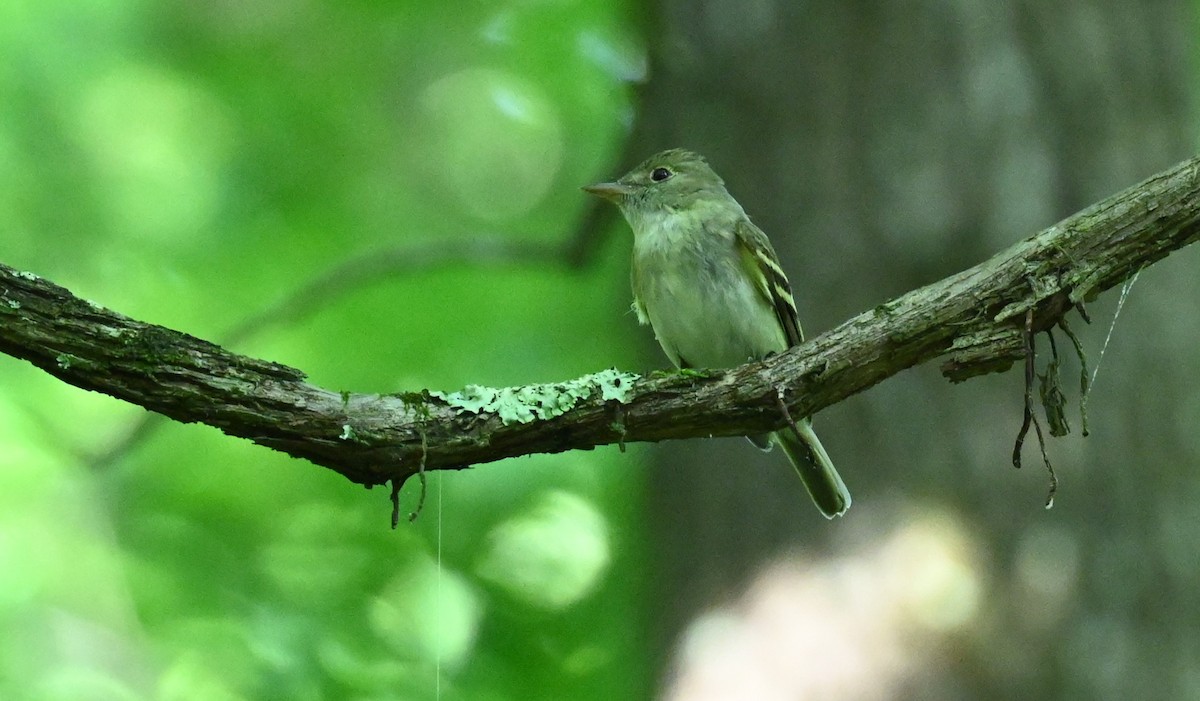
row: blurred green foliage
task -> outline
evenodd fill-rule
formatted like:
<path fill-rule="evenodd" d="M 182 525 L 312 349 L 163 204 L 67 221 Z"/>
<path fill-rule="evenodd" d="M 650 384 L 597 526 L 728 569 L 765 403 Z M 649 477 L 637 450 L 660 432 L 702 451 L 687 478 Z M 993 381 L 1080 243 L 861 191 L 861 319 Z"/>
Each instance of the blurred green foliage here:
<path fill-rule="evenodd" d="M 12 0 L 0 5 L 0 230 L 4 263 L 32 270 L 117 311 L 212 339 L 350 257 L 391 246 L 479 235 L 559 242 L 571 234 L 584 202 L 576 187 L 601 175 L 632 120 L 631 83 L 642 77 L 645 62 L 631 3 L 582 0 L 444 4 L 411 2 L 146 3 Z M 609 450 L 529 458 L 431 477 L 424 512 L 390 532 L 386 489 L 367 493 L 334 474 L 198 426 L 167 425 L 103 472 L 88 465 L 144 414 L 141 410 L 63 385 L 23 363 L 0 357 L 0 699 L 429 699 L 546 699 L 633 698 L 647 695 L 649 672 L 637 621 L 646 555 L 638 544 L 640 485 L 635 458 Z M 329 389 L 376 392 L 556 381 L 632 361 L 623 256 L 612 250 L 583 273 L 543 266 L 414 270 L 344 292 L 298 323 L 257 334 L 234 350 L 298 366 Z M 416 480 L 402 491 L 403 508 L 414 508 Z"/>

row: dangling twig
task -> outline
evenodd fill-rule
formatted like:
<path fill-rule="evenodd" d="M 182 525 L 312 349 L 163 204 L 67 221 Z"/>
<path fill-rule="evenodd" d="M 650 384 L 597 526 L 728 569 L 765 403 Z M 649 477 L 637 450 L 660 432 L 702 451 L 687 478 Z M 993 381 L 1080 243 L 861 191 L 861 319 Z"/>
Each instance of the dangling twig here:
<path fill-rule="evenodd" d="M 1082 436 L 1086 437 L 1089 435 L 1087 403 L 1090 387 L 1087 360 L 1085 352 L 1081 341 L 1071 328 L 1065 316 L 1059 320 L 1058 325 L 1072 342 L 1080 363 L 1080 408 L 1082 427 Z M 1076 308 L 1082 309 L 1082 305 Z M 1089 320 L 1084 316 L 1085 321 Z"/>
<path fill-rule="evenodd" d="M 423 432 L 421 435 L 422 441 L 421 445 L 422 453 L 417 473 L 420 481 L 420 490 L 417 504 L 415 510 L 409 514 L 408 521 L 412 522 L 416 519 L 423 509 L 427 491 L 427 485 L 426 462 L 428 453 L 426 436 Z M 398 527 L 399 519 L 399 491 L 400 485 L 404 480 L 391 479 L 392 486 L 391 493 L 392 512 L 391 517 L 391 527 L 394 531 Z"/>
<path fill-rule="evenodd" d="M 1033 410 L 1032 399 L 1034 381 L 1036 377 L 1035 366 L 1035 348 L 1033 328 L 1033 310 L 1029 309 L 1026 313 L 1024 329 L 1025 359 L 1025 377 L 1024 408 L 1022 424 L 1015 442 L 1012 460 L 1014 467 L 1021 468 L 1021 450 L 1031 424 L 1034 428 L 1045 467 L 1049 475 L 1050 484 L 1045 507 L 1051 509 L 1056 494 L 1058 482 L 1055 472 L 1046 452 L 1045 439 L 1040 423 Z"/>
<path fill-rule="evenodd" d="M 393 477 L 391 480 L 390 500 L 392 504 L 391 521 L 391 527 L 394 531 L 397 528 L 399 519 L 399 493 L 401 481 Z"/>
<path fill-rule="evenodd" d="M 414 511 L 409 514 L 409 522 L 413 522 L 419 515 L 423 509 L 427 492 L 427 486 L 426 463 L 428 454 L 427 439 L 426 435 L 422 431 L 421 436 L 421 445 L 422 453 L 418 472 L 421 488 L 419 494 L 418 502 Z"/>
<path fill-rule="evenodd" d="M 1021 468 L 1021 453 L 1024 441 L 1031 424 L 1035 420 L 1032 408 L 1032 390 L 1035 377 L 1034 350 L 1034 335 L 1032 330 L 1033 310 L 1029 309 L 1026 314 L 1023 336 L 1025 357 L 1024 378 L 1025 382 L 1024 399 L 1024 407 L 1022 423 L 1017 435 L 1012 456 L 1012 463 L 1017 470 Z"/>
<path fill-rule="evenodd" d="M 1062 389 L 1060 372 L 1061 362 L 1054 333 L 1052 327 L 1045 330 L 1051 344 L 1051 360 L 1047 365 L 1044 373 L 1038 376 L 1040 382 L 1039 393 L 1051 436 L 1060 437 L 1069 434 L 1070 428 L 1066 415 L 1065 407 L 1067 402 L 1065 394 Z"/>
<path fill-rule="evenodd" d="M 612 423 L 613 428 L 618 434 L 618 448 L 621 453 L 626 453 L 626 448 L 625 437 L 627 433 L 627 429 L 625 425 L 625 412 L 623 406 L 619 403 L 615 403 L 614 410 L 614 419 Z"/>

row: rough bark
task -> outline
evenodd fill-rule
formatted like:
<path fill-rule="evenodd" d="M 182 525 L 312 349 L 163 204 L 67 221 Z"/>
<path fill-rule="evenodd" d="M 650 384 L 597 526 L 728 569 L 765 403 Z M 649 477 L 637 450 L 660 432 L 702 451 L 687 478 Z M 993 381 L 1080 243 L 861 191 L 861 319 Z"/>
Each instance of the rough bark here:
<path fill-rule="evenodd" d="M 1004 368 L 1019 355 L 1019 332 L 1027 311 L 1033 309 L 1036 329 L 1050 328 L 1075 305 L 1127 279 L 1133 273 L 1200 238 L 1200 159 L 1192 159 L 1107 199 L 969 269 L 885 303 L 788 352 L 731 370 L 706 373 L 666 373 L 631 379 L 621 400 L 604 399 L 598 392 L 569 402 L 570 408 L 550 418 L 505 421 L 495 413 L 467 411 L 425 391 L 396 395 L 342 393 L 310 385 L 300 370 L 239 355 L 181 332 L 131 319 L 87 301 L 35 275 L 0 266 L 0 351 L 28 361 L 66 382 L 129 401 L 179 421 L 201 423 L 330 468 L 361 484 L 405 479 L 421 469 L 457 468 L 526 454 L 588 448 L 612 443 L 755 433 L 785 426 L 780 400 L 794 416 L 807 415 L 861 391 L 909 367 L 951 354 L 944 372 L 956 379 Z"/>

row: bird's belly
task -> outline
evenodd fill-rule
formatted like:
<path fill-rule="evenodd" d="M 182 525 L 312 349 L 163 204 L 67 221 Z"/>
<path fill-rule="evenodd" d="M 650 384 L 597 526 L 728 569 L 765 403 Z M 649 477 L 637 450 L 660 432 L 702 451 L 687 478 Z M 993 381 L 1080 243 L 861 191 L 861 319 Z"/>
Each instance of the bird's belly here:
<path fill-rule="evenodd" d="M 704 279 L 700 284 L 672 285 L 670 279 L 659 278 L 649 285 L 642 300 L 658 340 L 673 362 L 696 368 L 720 368 L 731 367 L 786 349 L 787 342 L 774 311 L 762 296 L 738 271 L 721 277 L 725 281 L 736 280 L 735 284 L 715 285 Z"/>

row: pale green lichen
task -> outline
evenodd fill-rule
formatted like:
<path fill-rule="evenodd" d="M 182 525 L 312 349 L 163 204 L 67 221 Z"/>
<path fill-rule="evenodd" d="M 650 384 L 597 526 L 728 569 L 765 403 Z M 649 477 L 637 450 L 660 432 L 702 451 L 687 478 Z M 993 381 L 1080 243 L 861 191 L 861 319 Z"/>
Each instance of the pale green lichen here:
<path fill-rule="evenodd" d="M 346 441 L 356 441 L 357 437 L 356 433 L 351 425 L 347 423 L 342 425 L 342 432 L 339 436 L 339 439 Z"/>
<path fill-rule="evenodd" d="M 7 303 L 10 308 L 15 310 L 21 308 L 21 303 L 17 300 L 7 300 Z"/>
<path fill-rule="evenodd" d="M 612 368 L 586 376 L 577 381 L 591 380 L 600 390 L 602 399 L 606 401 L 613 400 L 625 403 L 632 388 L 633 382 L 640 378 L 634 374 L 621 372 Z"/>
<path fill-rule="evenodd" d="M 429 392 L 430 396 L 444 401 L 460 413 L 492 413 L 498 415 L 505 424 L 530 422 L 539 419 L 549 419 L 563 414 L 575 407 L 581 401 L 591 397 L 598 392 L 602 400 L 625 403 L 637 375 L 610 369 L 565 382 L 529 385 L 518 387 L 494 388 L 472 384 L 459 391 L 446 393 L 435 391 Z"/>

